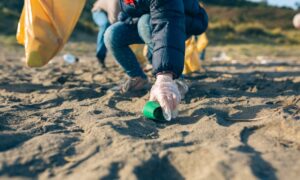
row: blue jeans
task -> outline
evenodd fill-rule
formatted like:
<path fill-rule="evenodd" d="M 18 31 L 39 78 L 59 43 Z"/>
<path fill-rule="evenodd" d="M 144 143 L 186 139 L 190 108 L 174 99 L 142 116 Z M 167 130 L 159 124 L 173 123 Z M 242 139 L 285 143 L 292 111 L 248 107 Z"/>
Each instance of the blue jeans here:
<path fill-rule="evenodd" d="M 200 54 L 200 60 L 204 61 L 206 57 L 206 47 Z"/>
<path fill-rule="evenodd" d="M 118 22 L 109 27 L 106 32 L 104 41 L 106 46 L 118 62 L 123 68 L 129 77 L 138 77 L 147 78 L 147 77 L 143 71 L 135 55 L 129 46 L 133 44 L 145 44 L 145 43 L 141 37 L 149 37 L 143 34 L 145 29 L 138 29 L 143 26 L 142 25 L 143 21 L 140 21 L 137 23 L 141 25 L 132 24 L 134 25 L 127 24 L 123 22 Z M 151 41 L 151 37 L 150 39 L 149 43 Z"/>
<path fill-rule="evenodd" d="M 138 31 L 140 36 L 145 43 L 148 47 L 147 58 L 150 63 L 152 63 L 152 57 L 154 45 L 152 41 L 152 27 L 150 21 L 150 16 L 149 14 L 145 14 L 139 19 L 138 24 Z"/>
<path fill-rule="evenodd" d="M 102 11 L 97 11 L 92 13 L 94 22 L 96 23 L 99 28 L 99 31 L 97 39 L 97 43 L 96 56 L 101 63 L 104 63 L 104 60 L 106 56 L 107 50 L 107 49 L 104 43 L 104 36 L 105 32 L 110 25 L 110 23 L 109 21 L 106 13 Z"/>

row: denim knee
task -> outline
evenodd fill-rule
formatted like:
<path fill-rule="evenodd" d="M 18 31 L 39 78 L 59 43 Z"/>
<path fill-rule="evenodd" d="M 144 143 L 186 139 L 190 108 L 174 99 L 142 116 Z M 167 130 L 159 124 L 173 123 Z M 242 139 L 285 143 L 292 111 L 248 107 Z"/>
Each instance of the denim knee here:
<path fill-rule="evenodd" d="M 124 30 L 124 23 L 121 22 L 117 22 L 109 27 L 106 31 L 104 35 L 104 40 L 105 44 L 108 49 L 112 50 L 116 48 L 121 48 L 127 46 L 129 46 L 129 44 L 126 39 L 126 37 L 124 40 L 124 36 L 126 36 L 127 31 L 126 27 Z"/>
<path fill-rule="evenodd" d="M 146 15 L 141 16 L 138 22 L 138 32 L 140 36 L 144 41 L 147 40 L 151 39 L 151 32 L 150 15 L 148 14 L 144 14 Z M 148 43 L 147 41 L 146 43 Z"/>
<path fill-rule="evenodd" d="M 118 46 L 118 36 L 116 32 L 116 26 L 114 25 L 110 25 L 112 26 L 108 27 L 104 35 L 104 42 L 106 47 L 111 50 L 117 46 Z"/>

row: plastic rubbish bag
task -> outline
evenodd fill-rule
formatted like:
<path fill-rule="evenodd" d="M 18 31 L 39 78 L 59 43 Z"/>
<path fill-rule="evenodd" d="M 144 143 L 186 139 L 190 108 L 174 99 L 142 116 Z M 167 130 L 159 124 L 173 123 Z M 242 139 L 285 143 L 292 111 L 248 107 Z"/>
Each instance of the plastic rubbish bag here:
<path fill-rule="evenodd" d="M 145 66 L 150 63 L 147 60 L 146 55 L 145 57 L 143 53 L 145 46 L 146 45 L 138 44 L 133 44 L 135 45 L 131 45 L 130 47 L 136 56 L 136 57 L 139 62 L 141 66 L 141 67 L 145 67 Z"/>
<path fill-rule="evenodd" d="M 186 75 L 194 72 L 203 70 L 202 66 L 201 66 L 199 54 L 206 48 L 208 44 L 208 40 L 206 34 L 205 36 L 205 33 L 198 37 L 198 41 L 195 36 L 192 37 L 186 41 L 186 52 L 185 57 L 183 74 Z"/>
<path fill-rule="evenodd" d="M 197 46 L 195 37 L 192 37 L 186 41 L 186 48 L 184 64 L 184 68 L 183 73 L 184 75 L 197 71 L 199 71 L 201 66 L 200 62 L 199 53 L 197 49 Z"/>
<path fill-rule="evenodd" d="M 209 42 L 207 37 L 206 33 L 203 33 L 203 34 L 199 36 L 197 42 L 196 41 L 197 45 L 197 50 L 199 53 L 203 51 L 208 45 Z"/>
<path fill-rule="evenodd" d="M 29 67 L 40 67 L 46 65 L 63 47 L 69 38 L 79 18 L 86 1 L 87 0 L 78 0 L 74 1 L 70 0 L 24 0 L 24 6 L 23 11 L 19 22 L 17 35 L 17 39 L 20 44 L 24 45 L 25 49 L 26 58 L 26 62 Z"/>

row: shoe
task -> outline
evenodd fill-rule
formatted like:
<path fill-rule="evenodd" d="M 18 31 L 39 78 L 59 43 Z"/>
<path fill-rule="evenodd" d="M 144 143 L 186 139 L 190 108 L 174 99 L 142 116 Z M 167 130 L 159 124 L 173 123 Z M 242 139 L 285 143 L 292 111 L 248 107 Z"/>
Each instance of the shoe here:
<path fill-rule="evenodd" d="M 99 63 L 102 68 L 106 68 L 106 66 L 105 59 L 101 59 L 97 58 Z"/>
<path fill-rule="evenodd" d="M 148 89 L 150 86 L 148 79 L 146 79 L 139 77 L 132 77 L 134 78 L 129 78 L 123 83 L 122 84 L 111 89 L 113 91 L 117 91 L 123 94 L 130 92 L 132 92 L 142 90 Z"/>

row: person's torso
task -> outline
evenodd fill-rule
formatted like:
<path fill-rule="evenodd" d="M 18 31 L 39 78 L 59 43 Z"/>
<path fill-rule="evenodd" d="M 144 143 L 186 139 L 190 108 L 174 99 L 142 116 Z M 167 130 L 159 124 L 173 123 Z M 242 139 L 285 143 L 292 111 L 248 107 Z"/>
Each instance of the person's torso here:
<path fill-rule="evenodd" d="M 151 0 L 132 0 L 134 1 L 134 5 L 125 3 L 126 0 L 119 0 L 120 2 L 121 9 L 122 11 L 127 13 L 130 16 L 134 17 L 138 17 L 142 15 L 150 12 Z M 185 11 L 185 14 L 189 15 L 193 15 L 198 13 L 199 8 L 199 4 L 198 0 L 182 0 L 183 2 L 184 7 Z M 157 4 L 160 3 L 165 3 L 163 2 L 168 0 L 166 0 L 157 0 Z"/>
<path fill-rule="evenodd" d="M 188 36 L 193 35 L 198 35 L 202 33 L 206 30 L 208 22 L 208 18 L 207 14 L 203 8 L 199 4 L 198 0 L 182 0 L 183 3 L 177 3 L 178 6 L 182 6 L 184 7 L 179 7 L 174 9 L 184 9 L 185 17 L 185 21 L 186 33 Z M 166 2 L 172 0 L 120 0 L 121 10 L 131 17 L 141 17 L 142 15 L 150 13 L 151 16 L 150 9 L 155 10 L 160 11 L 159 9 L 161 8 L 165 10 L 169 8 L 167 7 L 163 7 Z M 158 20 L 161 14 L 156 17 L 157 19 L 158 17 Z M 157 9 L 154 8 L 159 8 Z"/>

